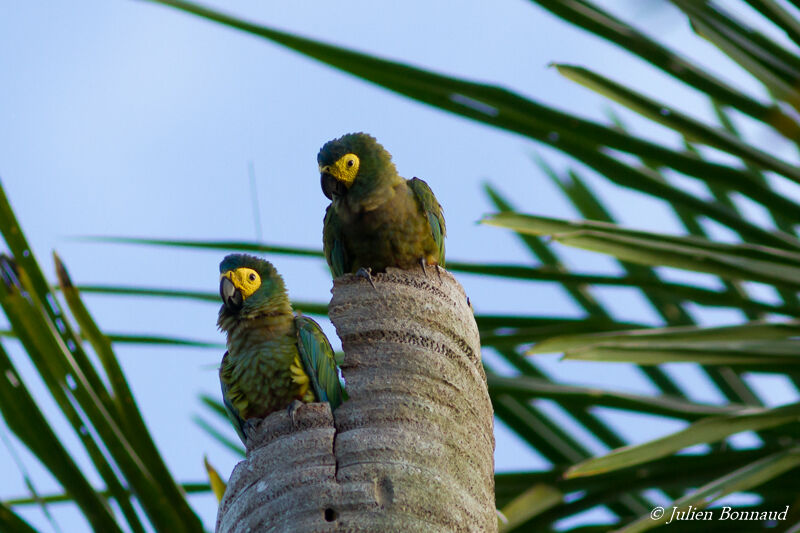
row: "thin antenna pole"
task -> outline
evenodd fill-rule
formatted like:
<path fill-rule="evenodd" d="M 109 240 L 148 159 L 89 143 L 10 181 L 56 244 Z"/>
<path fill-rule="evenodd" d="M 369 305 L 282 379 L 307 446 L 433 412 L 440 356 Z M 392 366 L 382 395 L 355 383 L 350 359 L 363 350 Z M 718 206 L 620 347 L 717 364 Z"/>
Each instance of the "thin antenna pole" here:
<path fill-rule="evenodd" d="M 248 170 L 251 192 L 252 205 L 255 228 L 256 238 L 257 242 L 262 242 L 262 229 L 260 215 L 259 198 L 257 192 L 257 187 L 253 162 L 252 160 L 248 162 Z"/>

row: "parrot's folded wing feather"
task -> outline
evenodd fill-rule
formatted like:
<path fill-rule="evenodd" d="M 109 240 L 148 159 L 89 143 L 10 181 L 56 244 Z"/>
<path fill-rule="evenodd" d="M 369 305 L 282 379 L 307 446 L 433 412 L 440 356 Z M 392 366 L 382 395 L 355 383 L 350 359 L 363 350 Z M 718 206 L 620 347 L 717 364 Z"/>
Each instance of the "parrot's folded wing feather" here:
<path fill-rule="evenodd" d="M 350 266 L 346 251 L 342 240 L 341 229 L 341 223 L 332 206 L 328 206 L 324 220 L 323 233 L 323 246 L 325 255 L 331 271 L 334 278 L 337 278 L 350 271 Z"/>
<path fill-rule="evenodd" d="M 439 265 L 444 267 L 445 261 L 445 240 L 446 230 L 444 217 L 441 206 L 430 188 L 425 181 L 415 177 L 408 181 L 408 186 L 414 193 L 428 219 L 432 232 L 433 237 L 439 252 Z"/>
<path fill-rule="evenodd" d="M 298 339 L 298 347 L 305 369 L 311 380 L 318 401 L 329 401 L 332 411 L 343 402 L 343 392 L 335 361 L 334 352 L 326 336 L 318 324 L 312 319 L 302 316 L 296 316 L 295 321 Z"/>
<path fill-rule="evenodd" d="M 246 438 L 244 430 L 245 422 L 240 416 L 238 411 L 230 401 L 228 391 L 228 387 L 222 377 L 222 373 L 220 370 L 220 384 L 222 393 L 223 403 L 227 414 L 237 433 L 243 444 L 245 444 Z M 222 358 L 221 369 L 224 367 L 228 354 L 227 350 Z"/>

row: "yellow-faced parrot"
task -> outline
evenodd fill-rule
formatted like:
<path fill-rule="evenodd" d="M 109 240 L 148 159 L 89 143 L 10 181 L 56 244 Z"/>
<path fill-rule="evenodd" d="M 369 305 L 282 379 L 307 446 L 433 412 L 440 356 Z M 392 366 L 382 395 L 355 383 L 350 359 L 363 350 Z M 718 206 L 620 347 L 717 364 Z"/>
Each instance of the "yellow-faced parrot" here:
<path fill-rule="evenodd" d="M 324 218 L 323 241 L 325 255 L 334 279 L 346 273 L 382 272 L 388 267 L 410 269 L 417 266 L 436 265 L 444 266 L 445 246 L 445 222 L 440 204 L 426 183 L 418 178 L 407 180 L 399 175 L 389 153 L 370 135 L 363 133 L 353 133 L 328 142 L 322 147 L 317 157 L 323 192 L 331 201 Z"/>
<path fill-rule="evenodd" d="M 304 402 L 327 401 L 333 410 L 343 402 L 343 392 L 330 343 L 318 324 L 310 318 L 293 314 L 283 279 L 269 261 L 245 254 L 232 254 L 225 257 L 220 265 L 220 294 L 223 304 L 220 310 L 217 324 L 227 335 L 227 351 L 223 357 L 219 374 L 224 404 L 240 438 L 245 442 L 245 427 L 249 418 L 262 418 L 275 411 L 289 407 L 296 399 Z"/>

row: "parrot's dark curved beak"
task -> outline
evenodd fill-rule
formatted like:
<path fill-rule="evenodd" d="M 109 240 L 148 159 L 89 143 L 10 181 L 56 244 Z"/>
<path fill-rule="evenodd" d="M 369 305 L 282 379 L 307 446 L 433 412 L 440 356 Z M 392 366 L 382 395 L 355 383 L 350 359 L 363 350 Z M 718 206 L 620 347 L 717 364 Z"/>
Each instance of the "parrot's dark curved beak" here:
<path fill-rule="evenodd" d="M 332 174 L 325 172 L 321 173 L 321 184 L 323 193 L 327 198 L 332 200 L 334 195 L 337 196 L 342 196 L 347 192 L 347 187 L 340 181 L 335 178 Z"/>
<path fill-rule="evenodd" d="M 237 311 L 241 309 L 243 302 L 243 296 L 241 291 L 235 287 L 234 283 L 228 277 L 222 277 L 220 284 L 220 295 L 225 306 L 231 311 Z"/>

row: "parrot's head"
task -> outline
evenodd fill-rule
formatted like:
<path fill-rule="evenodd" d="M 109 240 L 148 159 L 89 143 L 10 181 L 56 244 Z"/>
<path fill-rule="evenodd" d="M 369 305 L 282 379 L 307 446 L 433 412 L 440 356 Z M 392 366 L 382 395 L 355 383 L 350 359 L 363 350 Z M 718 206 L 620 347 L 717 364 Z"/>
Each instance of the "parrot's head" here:
<path fill-rule="evenodd" d="M 291 310 L 283 279 L 271 263 L 267 261 L 251 255 L 243 254 L 230 254 L 224 258 L 220 265 L 220 294 L 223 306 L 220 310 L 220 326 L 223 322 L 223 318 L 251 318 L 268 313 L 286 313 L 291 314 Z"/>
<path fill-rule="evenodd" d="M 390 184 L 399 179 L 390 154 L 379 144 L 375 138 L 365 133 L 351 133 L 330 141 L 323 146 L 318 154 L 317 158 L 321 179 L 322 190 L 326 197 L 334 201 L 349 196 L 363 197 L 384 184 Z"/>

